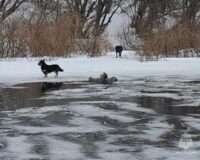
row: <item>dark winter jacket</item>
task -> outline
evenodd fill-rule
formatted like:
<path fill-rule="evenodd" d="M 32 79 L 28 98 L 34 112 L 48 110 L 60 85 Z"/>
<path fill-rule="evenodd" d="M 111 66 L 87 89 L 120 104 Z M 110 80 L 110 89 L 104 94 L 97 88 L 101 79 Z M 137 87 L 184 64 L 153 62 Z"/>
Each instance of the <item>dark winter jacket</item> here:
<path fill-rule="evenodd" d="M 91 82 L 101 84 L 112 84 L 114 82 L 118 81 L 116 77 L 106 78 L 108 79 L 95 78 L 89 77 L 89 82 Z"/>

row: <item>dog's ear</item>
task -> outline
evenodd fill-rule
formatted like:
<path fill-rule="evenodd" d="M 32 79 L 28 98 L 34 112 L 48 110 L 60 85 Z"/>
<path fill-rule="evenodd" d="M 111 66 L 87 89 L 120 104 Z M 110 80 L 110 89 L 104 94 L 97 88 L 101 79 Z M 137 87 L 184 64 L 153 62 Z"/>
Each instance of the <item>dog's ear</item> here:
<path fill-rule="evenodd" d="M 42 60 L 45 61 L 45 59 Z"/>

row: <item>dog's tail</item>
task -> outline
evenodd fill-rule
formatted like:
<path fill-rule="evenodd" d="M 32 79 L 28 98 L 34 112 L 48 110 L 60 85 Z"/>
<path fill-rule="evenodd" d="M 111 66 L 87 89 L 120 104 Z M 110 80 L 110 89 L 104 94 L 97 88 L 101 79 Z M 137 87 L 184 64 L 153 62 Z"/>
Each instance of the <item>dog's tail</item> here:
<path fill-rule="evenodd" d="M 58 67 L 59 71 L 63 72 L 64 70 L 63 69 L 59 67 L 59 69 Z"/>

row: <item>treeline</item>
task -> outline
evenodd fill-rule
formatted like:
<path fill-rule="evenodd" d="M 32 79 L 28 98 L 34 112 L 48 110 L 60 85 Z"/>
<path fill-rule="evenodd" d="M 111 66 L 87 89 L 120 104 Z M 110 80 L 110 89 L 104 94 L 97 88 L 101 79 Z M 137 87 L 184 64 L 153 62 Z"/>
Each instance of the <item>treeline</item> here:
<path fill-rule="evenodd" d="M 111 0 L 0 0 L 0 57 L 44 56 L 68 56 L 73 53 L 89 54 L 91 56 L 99 55 L 104 50 L 109 50 L 111 46 L 105 32 L 113 17 L 117 12 L 122 14 L 131 21 L 128 26 L 124 26 L 119 29 L 118 37 L 121 43 L 127 48 L 137 50 L 141 56 L 150 57 L 192 56 L 198 56 L 200 45 L 200 1 L 198 0 Z"/>
<path fill-rule="evenodd" d="M 102 52 L 102 50 L 111 48 L 110 47 L 109 43 L 105 36 L 102 36 L 115 13 L 121 5 L 121 1 L 103 0 L 93 1 L 95 0 L 11 0 L 0 0 L 0 57 L 32 56 L 41 56 L 45 55 L 50 56 L 66 56 L 72 53 L 86 53 L 92 56 L 96 55 Z"/>
<path fill-rule="evenodd" d="M 131 19 L 130 28 L 124 28 L 121 30 L 120 37 L 123 43 L 130 48 L 138 50 L 139 54 L 148 57 L 174 57 L 199 56 L 200 48 L 200 0 L 134 0 L 130 1 L 124 3 L 122 8 L 123 12 Z"/>

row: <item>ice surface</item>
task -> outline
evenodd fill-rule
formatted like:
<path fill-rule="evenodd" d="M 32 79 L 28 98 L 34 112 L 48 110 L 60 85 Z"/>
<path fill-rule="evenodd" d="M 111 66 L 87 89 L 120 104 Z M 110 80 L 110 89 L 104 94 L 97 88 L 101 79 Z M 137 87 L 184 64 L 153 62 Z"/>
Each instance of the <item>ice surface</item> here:
<path fill-rule="evenodd" d="M 200 126 L 199 105 L 200 86 L 199 75 L 200 61 L 198 58 L 166 59 L 150 62 L 140 62 L 135 59 L 133 52 L 124 52 L 122 59 L 115 59 L 115 53 L 109 53 L 103 57 L 95 58 L 79 57 L 66 59 L 65 58 L 46 62 L 50 64 L 57 63 L 66 71 L 55 77 L 52 73 L 48 78 L 44 78 L 37 63 L 36 59 L 27 60 L 25 59 L 18 59 L 9 62 L 4 60 L 0 62 L 0 65 L 2 69 L 0 83 L 0 150 L 0 159 L 12 159 L 21 160 L 38 159 L 75 160 L 79 159 L 96 160 L 119 160 L 123 159 L 132 160 L 136 159 L 143 160 L 156 159 L 177 160 L 190 159 L 198 160 L 200 156 L 199 151 L 200 146 L 199 137 Z M 111 85 L 90 84 L 87 80 L 89 76 L 98 77 L 102 71 L 107 72 L 111 76 L 116 76 L 120 81 Z M 63 82 L 62 87 L 41 92 L 41 87 L 42 83 L 31 83 L 34 82 Z M 191 136 L 191 143 L 188 149 L 186 143 L 181 139 L 185 133 Z M 28 84 L 13 85 L 25 82 L 32 82 Z"/>
<path fill-rule="evenodd" d="M 140 62 L 131 57 L 135 55 L 134 51 L 124 51 L 122 58 L 115 58 L 115 53 L 113 52 L 107 53 L 105 56 L 96 58 L 79 57 L 73 58 L 62 58 L 56 59 L 52 61 L 47 61 L 48 64 L 59 64 L 64 70 L 58 77 L 54 77 L 54 74 L 50 74 L 48 78 L 44 78 L 39 66 L 37 65 L 38 59 L 34 59 L 29 60 L 25 59 L 16 59 L 13 61 L 0 61 L 1 72 L 0 73 L 1 78 L 0 80 L 0 84 L 14 84 L 28 82 L 41 82 L 48 81 L 52 82 L 75 81 L 79 80 L 80 81 L 86 80 L 87 82 L 89 76 L 98 77 L 103 72 L 107 72 L 109 76 L 116 76 L 120 80 L 129 78 L 130 79 L 138 77 L 155 76 L 175 76 L 194 76 L 198 77 L 199 76 L 200 58 L 170 58 L 162 60 L 149 62 Z"/>

